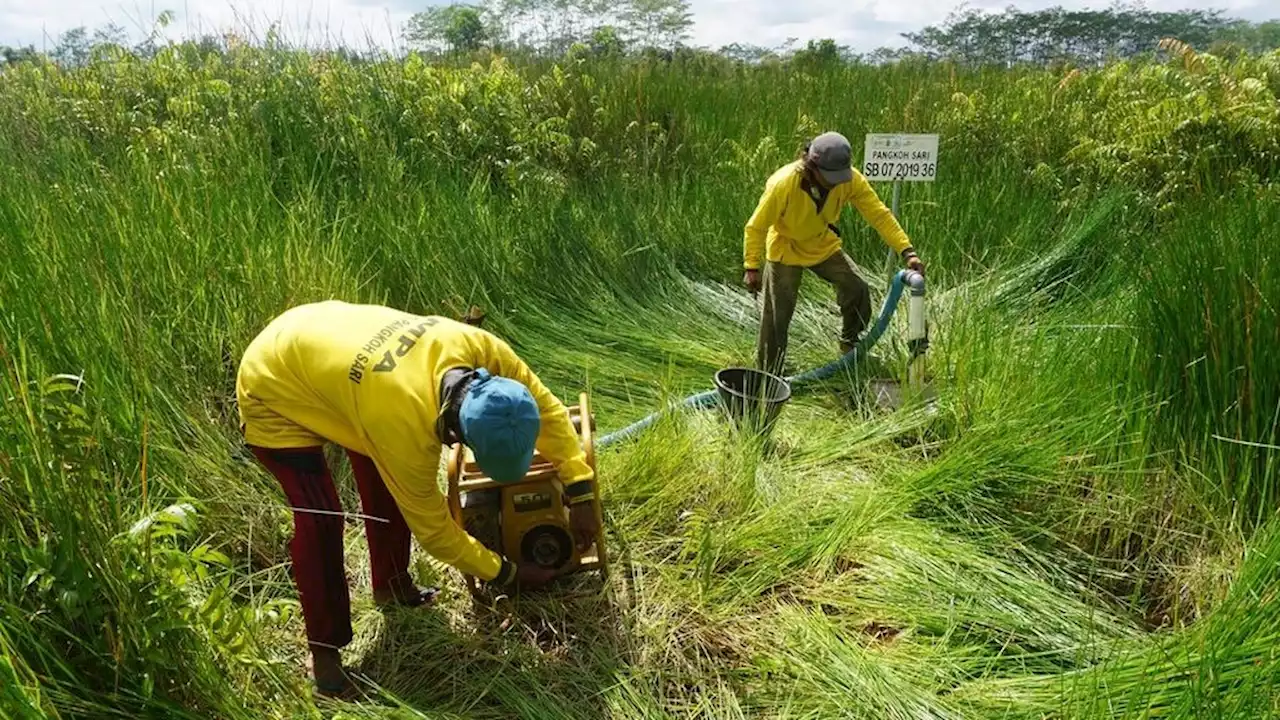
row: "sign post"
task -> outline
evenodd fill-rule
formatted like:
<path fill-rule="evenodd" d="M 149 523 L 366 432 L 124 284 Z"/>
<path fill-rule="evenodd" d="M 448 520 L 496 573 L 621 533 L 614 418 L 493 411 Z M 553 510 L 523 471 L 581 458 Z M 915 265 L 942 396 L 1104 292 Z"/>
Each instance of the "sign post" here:
<path fill-rule="evenodd" d="M 938 134 L 866 134 L 863 161 L 863 175 L 870 181 L 893 181 L 891 210 L 896 220 L 899 216 L 899 198 L 901 182 L 932 182 L 936 179 L 938 152 Z M 924 304 L 924 286 L 922 282 L 917 286 L 913 285 L 910 296 L 908 383 L 913 394 L 924 391 L 924 352 L 927 345 L 927 327 Z M 886 275 L 894 265 L 893 249 L 888 249 Z"/>
<path fill-rule="evenodd" d="M 862 173 L 869 182 L 893 181 L 891 211 L 895 218 L 899 218 L 899 201 L 901 182 L 934 182 L 937 172 L 938 134 L 866 134 L 865 139 Z M 893 259 L 893 250 L 888 250 L 888 259 L 891 267 Z"/>

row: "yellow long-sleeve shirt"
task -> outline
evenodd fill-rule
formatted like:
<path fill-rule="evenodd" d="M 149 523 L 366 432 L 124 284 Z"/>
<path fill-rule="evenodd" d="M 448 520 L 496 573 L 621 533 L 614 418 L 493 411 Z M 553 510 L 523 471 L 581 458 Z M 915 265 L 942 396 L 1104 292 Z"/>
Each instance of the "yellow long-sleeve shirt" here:
<path fill-rule="evenodd" d="M 769 261 L 808 268 L 835 254 L 841 248 L 841 239 L 827 226 L 837 222 L 845 206 L 852 205 L 894 251 L 900 253 L 910 246 L 910 241 L 890 210 L 884 205 L 863 175 L 855 167 L 852 180 L 832 187 L 821 211 L 817 210 L 815 202 L 802 187 L 803 162 L 798 160 L 782 167 L 767 179 L 765 190 L 745 227 L 744 238 L 744 268 L 761 269 L 765 256 Z"/>
<path fill-rule="evenodd" d="M 444 374 L 452 368 L 482 368 L 527 385 L 539 405 L 541 421 L 536 449 L 556 466 L 566 487 L 593 476 L 567 410 L 504 341 L 482 329 L 442 317 L 416 315 L 386 307 L 327 301 L 294 307 L 275 318 L 245 350 L 237 380 L 237 394 L 246 443 L 268 448 L 306 447 L 331 442 L 371 457 L 416 539 L 428 553 L 470 575 L 491 581 L 498 575 L 503 560 L 464 531 L 453 519 L 437 482 L 443 444 L 435 428 L 441 407 L 440 386 Z"/>

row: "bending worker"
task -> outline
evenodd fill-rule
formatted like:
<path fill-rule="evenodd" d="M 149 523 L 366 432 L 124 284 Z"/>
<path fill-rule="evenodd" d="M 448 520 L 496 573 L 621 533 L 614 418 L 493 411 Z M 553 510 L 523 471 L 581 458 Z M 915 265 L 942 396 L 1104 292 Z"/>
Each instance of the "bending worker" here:
<path fill-rule="evenodd" d="M 788 334 L 804 270 L 809 269 L 834 287 L 843 321 L 840 343 L 841 355 L 851 351 L 871 318 L 869 287 L 857 274 L 852 259 L 844 252 L 835 225 L 846 205 L 854 206 L 888 246 L 899 253 L 909 267 L 923 274 L 924 266 L 898 222 L 874 192 L 866 178 L 851 166 L 852 149 L 844 136 L 829 131 L 807 143 L 799 158 L 774 172 L 744 230 L 744 283 L 753 295 L 763 288 L 764 300 L 757 349 L 759 369 L 783 376 Z"/>
<path fill-rule="evenodd" d="M 571 524 L 577 544 L 584 549 L 593 539 L 591 471 L 566 408 L 501 339 L 479 328 L 443 317 L 416 315 L 386 307 L 329 301 L 293 307 L 270 322 L 245 350 L 237 378 L 237 396 L 244 438 L 257 458 L 279 481 L 294 511 L 294 535 L 290 544 L 293 573 L 301 601 L 317 688 L 322 694 L 344 694 L 353 687 L 340 662 L 339 649 L 351 641 L 350 602 L 343 564 L 343 511 L 321 448 L 328 441 L 346 449 L 360 494 L 371 561 L 373 593 L 377 604 L 423 605 L 435 594 L 416 587 L 408 571 L 410 533 L 434 558 L 494 585 L 536 587 L 549 581 L 556 573 L 532 564 L 516 563 L 489 550 L 455 523 L 437 483 L 442 446 L 461 442 L 471 449 L 482 470 L 498 483 L 523 479 L 537 449 L 557 468 L 571 502 Z"/>

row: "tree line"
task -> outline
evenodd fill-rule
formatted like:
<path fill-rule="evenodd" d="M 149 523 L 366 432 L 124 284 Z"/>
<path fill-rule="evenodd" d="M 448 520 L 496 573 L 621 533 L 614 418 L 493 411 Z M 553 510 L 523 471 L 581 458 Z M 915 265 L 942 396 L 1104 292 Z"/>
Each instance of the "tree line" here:
<path fill-rule="evenodd" d="M 1280 20 L 1258 23 L 1226 17 L 1221 11 L 1196 9 L 1167 12 L 1150 11 L 1137 4 L 1119 4 L 1104 10 L 1072 11 L 1057 7 L 1027 13 L 1011 7 L 997 14 L 968 9 L 954 12 L 940 25 L 929 26 L 917 32 L 902 34 L 911 46 L 898 54 L 913 54 L 971 64 L 1044 64 L 1067 61 L 1080 65 L 1096 65 L 1118 58 L 1129 58 L 1153 52 L 1161 38 L 1175 38 L 1202 51 L 1221 54 L 1244 51 L 1254 53 L 1280 48 Z"/>
<path fill-rule="evenodd" d="M 588 47 L 597 53 L 620 54 L 627 48 L 676 48 L 687 42 L 693 22 L 688 0 L 486 0 L 480 4 L 458 3 L 431 7 L 412 16 L 405 28 L 405 39 L 416 47 L 446 52 L 471 52 L 484 48 L 531 51 L 542 54 L 560 55 L 575 46 Z"/>
<path fill-rule="evenodd" d="M 901 35 L 907 44 L 860 53 L 831 39 L 812 40 L 797 48 L 793 38 L 777 48 L 735 43 L 713 51 L 688 47 L 693 21 L 688 0 L 482 0 L 429 7 L 411 17 L 402 29 L 402 37 L 414 51 L 440 56 L 464 55 L 484 51 L 557 58 L 568 52 L 617 57 L 657 52 L 708 53 L 750 64 L 785 62 L 802 66 L 853 63 L 879 64 L 914 59 L 942 60 L 969 65 L 1055 64 L 1096 65 L 1107 61 L 1155 53 L 1160 40 L 1173 37 L 1199 50 L 1225 55 L 1241 52 L 1258 53 L 1280 48 L 1280 19 L 1257 23 L 1226 16 L 1219 10 L 1150 11 L 1137 4 L 1117 4 L 1103 10 L 1066 10 L 1059 6 L 1025 13 L 1012 6 L 999 13 L 961 7 L 941 23 Z M 0 65 L 44 57 L 63 65 L 83 64 L 101 47 L 122 47 L 144 56 L 159 49 L 159 31 L 172 20 L 172 13 L 162 13 L 146 41 L 127 48 L 123 30 L 113 25 L 90 33 L 83 27 L 64 32 L 51 52 L 39 52 L 33 47 L 0 47 Z M 226 39 L 206 35 L 193 43 L 203 51 L 225 50 Z M 357 58 L 361 53 L 343 48 L 339 53 Z"/>

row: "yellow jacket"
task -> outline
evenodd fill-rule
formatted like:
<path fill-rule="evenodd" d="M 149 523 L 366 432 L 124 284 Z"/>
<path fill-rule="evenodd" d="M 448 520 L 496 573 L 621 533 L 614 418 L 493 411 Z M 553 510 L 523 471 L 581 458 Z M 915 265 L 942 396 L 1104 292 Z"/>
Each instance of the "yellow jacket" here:
<path fill-rule="evenodd" d="M 274 319 L 246 349 L 237 378 L 237 394 L 246 443 L 268 448 L 305 447 L 331 442 L 371 457 L 421 547 L 439 560 L 482 579 L 491 580 L 498 576 L 503 560 L 456 525 L 437 482 L 442 445 L 435 425 L 441 408 L 440 385 L 445 372 L 453 368 L 487 368 L 492 374 L 517 380 L 528 387 L 539 405 L 542 424 L 536 449 L 556 466 L 566 486 L 592 478 L 592 472 L 566 409 L 504 341 L 482 329 L 442 317 L 416 315 L 386 307 L 327 301 L 294 307 Z"/>
<path fill-rule="evenodd" d="M 837 222 L 846 204 L 855 207 L 867 222 L 874 227 L 886 244 L 899 254 L 910 246 L 910 241 L 891 212 L 878 197 L 864 176 L 855 167 L 852 181 L 839 184 L 830 190 L 821 212 L 817 211 L 815 202 L 801 186 L 803 175 L 803 161 L 797 160 L 779 169 L 767 180 L 765 189 L 754 212 L 745 227 L 744 240 L 744 267 L 749 270 L 762 268 L 767 243 L 767 260 L 790 265 L 806 267 L 815 265 L 835 254 L 841 248 L 841 239 L 827 226 Z"/>

